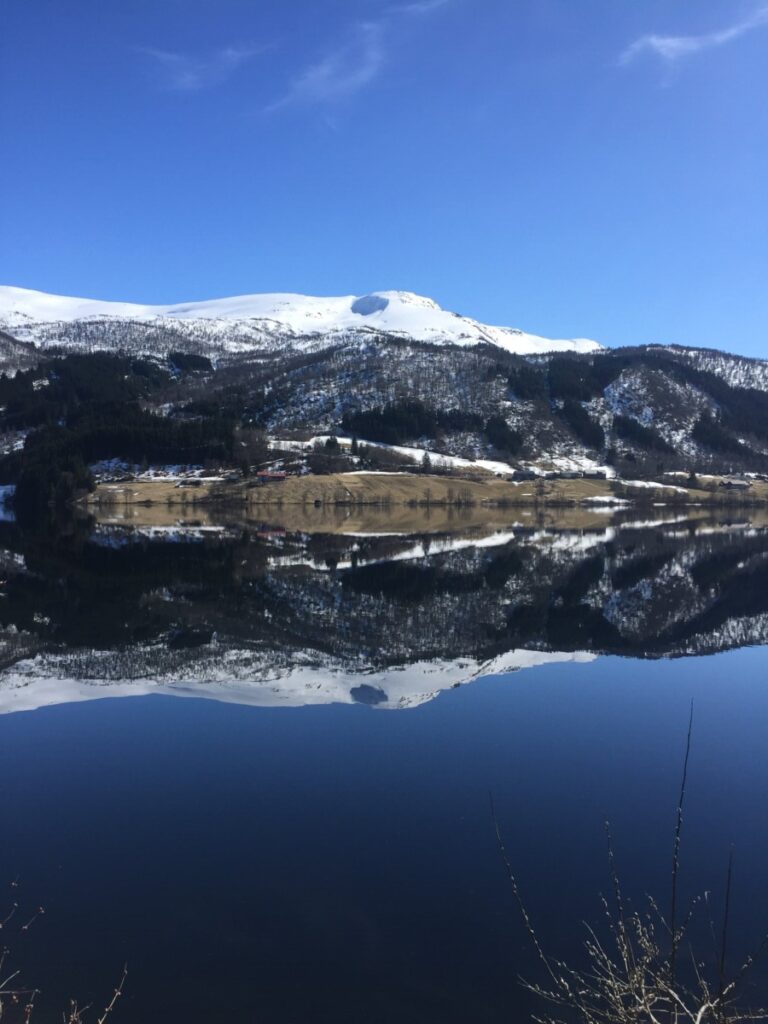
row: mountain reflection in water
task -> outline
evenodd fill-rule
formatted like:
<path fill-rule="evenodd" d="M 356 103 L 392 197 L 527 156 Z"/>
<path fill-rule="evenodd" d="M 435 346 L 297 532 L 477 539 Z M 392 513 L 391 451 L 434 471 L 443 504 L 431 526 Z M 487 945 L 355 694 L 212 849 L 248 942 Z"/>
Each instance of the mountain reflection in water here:
<path fill-rule="evenodd" d="M 378 709 L 407 708 L 427 701 L 443 690 L 477 678 L 558 661 L 586 661 L 604 653 L 651 658 L 709 653 L 764 642 L 768 637 L 768 527 L 761 522 L 682 518 L 659 510 L 658 521 L 614 523 L 610 514 L 589 513 L 579 527 L 559 528 L 549 522 L 485 523 L 462 518 L 411 523 L 412 533 L 384 518 L 370 526 L 317 515 L 318 533 L 265 524 L 81 523 L 58 535 L 27 536 L 12 523 L 0 523 L 0 653 L 0 710 L 4 712 L 75 700 L 158 692 L 269 706 L 358 701 Z"/>

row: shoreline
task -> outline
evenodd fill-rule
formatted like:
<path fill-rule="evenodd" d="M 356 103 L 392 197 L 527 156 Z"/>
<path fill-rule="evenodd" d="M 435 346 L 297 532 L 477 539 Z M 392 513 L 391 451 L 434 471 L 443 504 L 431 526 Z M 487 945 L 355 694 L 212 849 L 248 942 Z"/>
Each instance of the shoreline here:
<path fill-rule="evenodd" d="M 469 528 L 503 528 L 510 525 L 540 524 L 563 529 L 590 529 L 619 524 L 623 518 L 641 511 L 644 521 L 668 521 L 670 513 L 693 522 L 724 514 L 768 520 L 768 486 L 759 492 L 756 485 L 747 501 L 742 493 L 699 491 L 641 485 L 630 487 L 627 482 L 610 480 L 547 480 L 536 490 L 529 481 L 516 483 L 492 479 L 483 482 L 408 474 L 367 475 L 356 480 L 348 474 L 330 476 L 303 476 L 249 488 L 246 483 L 209 481 L 193 487 L 162 479 L 102 483 L 82 503 L 101 525 L 151 527 L 272 524 L 290 531 L 342 533 L 353 532 L 449 532 Z"/>
<path fill-rule="evenodd" d="M 708 488 L 691 488 L 656 482 L 615 479 L 546 479 L 511 481 L 490 477 L 483 479 L 428 474 L 366 473 L 308 474 L 260 484 L 247 480 L 233 482 L 212 478 L 191 481 L 158 477 L 98 483 L 95 491 L 84 498 L 87 508 L 121 505 L 159 505 L 187 507 L 215 504 L 239 507 L 294 505 L 309 506 L 382 506 L 475 508 L 587 507 L 613 509 L 664 504 L 685 507 L 768 507 L 768 482 L 756 481 L 746 489 L 729 489 L 716 483 Z"/>

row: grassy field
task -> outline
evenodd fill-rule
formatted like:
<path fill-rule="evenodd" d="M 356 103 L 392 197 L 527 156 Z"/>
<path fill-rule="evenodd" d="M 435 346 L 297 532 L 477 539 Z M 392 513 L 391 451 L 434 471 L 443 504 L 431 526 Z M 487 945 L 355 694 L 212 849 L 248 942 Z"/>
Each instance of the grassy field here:
<path fill-rule="evenodd" d="M 182 529 L 210 528 L 220 526 L 277 529 L 293 532 L 345 535 L 416 534 L 452 534 L 477 531 L 493 532 L 522 526 L 540 529 L 584 530 L 603 529 L 614 521 L 614 516 L 585 506 L 525 508 L 476 507 L 384 505 L 324 506 L 285 504 L 223 507 L 217 504 L 201 503 L 193 508 L 176 505 L 154 504 L 97 505 L 91 510 L 99 524 L 145 529 L 163 527 Z M 691 510 L 691 517 L 707 518 L 708 513 L 702 508 Z M 655 517 L 663 520 L 666 509 L 653 509 Z"/>
<path fill-rule="evenodd" d="M 500 505 L 575 504 L 590 498 L 603 498 L 611 495 L 610 483 L 603 481 L 530 481 L 514 483 L 494 478 L 471 480 L 442 476 L 403 474 L 372 474 L 340 474 L 289 478 L 282 483 L 252 489 L 248 493 L 249 505 L 268 504 L 280 501 L 286 504 L 316 505 L 375 504 L 408 505 Z"/>
<path fill-rule="evenodd" d="M 87 501 L 90 508 L 98 507 L 102 517 L 121 508 L 144 506 L 155 509 L 155 521 L 161 507 L 167 510 L 168 519 L 197 518 L 204 507 L 215 504 L 242 509 L 246 518 L 274 519 L 274 508 L 353 509 L 358 518 L 371 514 L 363 509 L 387 508 L 391 517 L 396 509 L 403 520 L 410 519 L 413 508 L 466 510 L 518 508 L 540 512 L 562 508 L 578 508 L 600 516 L 599 507 L 619 498 L 631 506 L 753 507 L 768 504 L 768 483 L 756 482 L 746 493 L 714 486 L 709 490 L 663 486 L 635 486 L 627 482 L 607 480 L 545 480 L 510 482 L 495 478 L 468 480 L 455 477 L 396 473 L 345 474 L 293 476 L 281 481 L 248 488 L 245 483 L 200 482 L 197 487 L 179 486 L 176 481 L 157 479 L 100 484 Z"/>
<path fill-rule="evenodd" d="M 197 487 L 178 487 L 175 481 L 159 478 L 116 483 L 100 483 L 86 501 L 89 506 L 107 507 L 111 506 L 146 505 L 159 506 L 164 505 L 192 509 L 211 500 L 217 486 L 220 490 L 222 485 L 202 480 Z M 233 494 L 237 488 L 231 487 Z M 244 501 L 242 494 L 239 500 Z"/>

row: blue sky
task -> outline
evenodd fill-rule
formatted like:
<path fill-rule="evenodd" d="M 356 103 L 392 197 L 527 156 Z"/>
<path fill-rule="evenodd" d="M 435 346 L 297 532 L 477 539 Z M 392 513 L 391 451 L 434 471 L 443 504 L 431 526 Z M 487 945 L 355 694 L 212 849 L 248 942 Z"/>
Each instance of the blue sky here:
<path fill-rule="evenodd" d="M 420 292 L 463 314 L 551 336 L 587 336 L 609 344 L 664 342 L 712 345 L 768 358 L 768 3 L 715 0 L 280 0 L 3 0 L 0 27 L 1 283 L 101 298 L 167 303 L 255 291 L 343 294 L 395 288 Z"/>

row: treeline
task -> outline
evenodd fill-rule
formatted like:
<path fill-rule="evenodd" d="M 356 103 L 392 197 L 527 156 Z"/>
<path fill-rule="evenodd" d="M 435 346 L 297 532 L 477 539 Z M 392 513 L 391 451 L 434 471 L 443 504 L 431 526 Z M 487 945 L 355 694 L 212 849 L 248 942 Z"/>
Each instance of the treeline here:
<path fill-rule="evenodd" d="M 93 487 L 89 463 L 116 458 L 135 463 L 179 463 L 222 462 L 233 459 L 234 420 L 221 415 L 180 419 L 154 414 L 141 406 L 150 397 L 154 402 L 173 378 L 171 372 L 198 372 L 210 366 L 210 361 L 173 352 L 168 364 L 101 353 L 46 360 L 32 370 L 17 374 L 14 378 L 0 377 L 0 424 L 4 430 L 29 430 L 23 449 L 0 458 L 0 482 L 17 485 L 14 501 L 17 516 L 36 517 L 48 507 L 62 508 L 79 493 Z"/>
<path fill-rule="evenodd" d="M 104 353 L 72 355 L 62 359 L 46 360 L 33 369 L 17 373 L 14 377 L 0 376 L 0 422 L 5 430 L 28 429 L 65 420 L 77 408 L 95 403 L 130 403 L 148 397 L 171 381 L 168 368 L 149 360 L 127 358 Z"/>
<path fill-rule="evenodd" d="M 567 399 L 559 410 L 560 415 L 576 436 L 589 448 L 600 450 L 605 446 L 605 434 L 602 426 L 591 418 L 583 406 L 577 400 Z"/>
<path fill-rule="evenodd" d="M 421 437 L 433 437 L 440 431 L 467 431 L 478 432 L 484 427 L 481 416 L 456 409 L 448 410 L 438 410 L 429 407 L 416 399 L 394 403 L 390 403 L 381 408 L 358 412 L 346 413 L 342 419 L 342 427 L 348 432 L 368 440 L 391 444 L 399 444 Z"/>
<path fill-rule="evenodd" d="M 129 403 L 151 398 L 173 383 L 174 377 L 185 374 L 197 374 L 213 370 L 207 357 L 180 352 L 172 352 L 162 361 L 95 352 L 90 354 L 75 354 L 44 360 L 32 369 L 21 371 L 12 377 L 0 374 L 0 425 L 6 430 L 30 429 L 48 423 L 55 423 L 67 418 L 75 409 L 95 403 Z"/>
<path fill-rule="evenodd" d="M 616 436 L 646 450 L 670 453 L 674 451 L 673 447 L 653 428 L 642 424 L 633 418 L 621 415 L 615 415 L 613 421 L 613 428 Z"/>
<path fill-rule="evenodd" d="M 477 414 L 456 409 L 440 410 L 428 406 L 417 399 L 388 404 L 382 407 L 364 411 L 345 413 L 342 419 L 342 428 L 354 436 L 358 436 L 367 440 L 396 445 L 406 443 L 423 437 L 432 438 L 447 432 L 469 432 L 483 434 L 493 447 L 514 455 L 522 447 L 522 437 L 498 414 L 485 419 Z"/>
<path fill-rule="evenodd" d="M 661 372 L 683 384 L 690 384 L 708 394 L 717 405 L 718 414 L 705 413 L 700 416 L 693 430 L 693 439 L 715 453 L 752 455 L 750 447 L 739 442 L 738 434 L 768 440 L 768 394 L 755 389 L 734 387 L 712 372 L 698 369 L 675 357 L 661 352 L 636 349 L 595 355 L 587 359 L 567 356 L 554 357 L 545 364 L 521 363 L 510 371 L 507 381 L 512 392 L 519 400 L 549 403 L 579 439 L 592 448 L 600 449 L 606 444 L 603 428 L 591 418 L 582 404 L 604 395 L 605 390 L 624 370 L 634 367 L 648 371 Z M 640 423 L 631 417 L 619 414 L 612 419 L 615 437 L 645 451 L 673 454 L 674 448 L 651 426 Z"/>
<path fill-rule="evenodd" d="M 710 414 L 704 413 L 699 418 L 692 429 L 692 437 L 699 443 L 717 452 L 726 453 L 737 453 L 744 455 L 750 453 L 749 447 L 740 443 L 737 439 L 723 427 L 721 423 Z"/>
<path fill-rule="evenodd" d="M 210 359 L 204 356 L 193 353 L 187 353 L 178 351 L 174 351 L 168 354 L 168 363 L 174 371 L 178 373 L 189 372 L 196 372 L 207 373 L 213 371 L 213 366 Z"/>
<path fill-rule="evenodd" d="M 554 357 L 545 365 L 522 363 L 511 371 L 508 378 L 509 387 L 517 398 L 528 401 L 545 401 L 556 400 L 580 402 L 588 401 L 603 394 L 605 388 L 616 379 L 631 362 L 631 358 L 623 355 L 599 354 L 589 360 L 582 358 Z"/>
<path fill-rule="evenodd" d="M 697 425 L 702 443 L 708 444 L 716 450 L 744 450 L 743 446 L 731 447 L 739 442 L 734 435 L 746 434 L 768 441 L 768 393 L 754 389 L 732 387 L 713 373 L 686 368 L 689 381 L 707 392 L 715 401 L 719 409 L 719 418 L 715 421 L 712 416 L 704 414 Z M 713 423 L 718 429 L 712 430 Z"/>
<path fill-rule="evenodd" d="M 233 422 L 223 419 L 175 420 L 156 415 L 124 403 L 98 403 L 91 407 L 78 410 L 62 425 L 45 426 L 30 434 L 22 451 L 7 457 L 0 462 L 0 480 L 16 484 L 15 505 L 17 513 L 31 515 L 51 504 L 59 506 L 68 501 L 80 490 L 92 488 L 92 478 L 87 465 L 100 460 L 116 458 L 136 463 L 198 463 L 212 460 L 220 463 L 233 458 Z"/>

